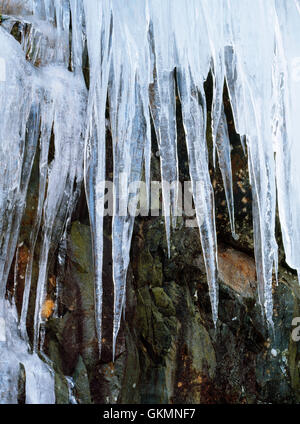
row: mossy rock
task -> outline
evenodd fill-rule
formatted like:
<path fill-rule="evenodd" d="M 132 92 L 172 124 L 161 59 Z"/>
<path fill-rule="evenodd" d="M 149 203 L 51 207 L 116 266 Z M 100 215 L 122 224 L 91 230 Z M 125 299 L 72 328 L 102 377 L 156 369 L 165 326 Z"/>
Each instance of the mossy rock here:
<path fill-rule="evenodd" d="M 89 383 L 88 375 L 86 367 L 83 360 L 81 356 L 79 356 L 76 368 L 73 375 L 73 379 L 75 386 L 76 397 L 79 404 L 92 404 L 91 399 Z"/>
<path fill-rule="evenodd" d="M 171 299 L 170 298 L 166 293 L 163 288 L 159 287 L 153 287 L 152 290 L 153 295 L 155 304 L 160 312 L 165 316 L 167 317 L 176 315 L 176 311 Z"/>

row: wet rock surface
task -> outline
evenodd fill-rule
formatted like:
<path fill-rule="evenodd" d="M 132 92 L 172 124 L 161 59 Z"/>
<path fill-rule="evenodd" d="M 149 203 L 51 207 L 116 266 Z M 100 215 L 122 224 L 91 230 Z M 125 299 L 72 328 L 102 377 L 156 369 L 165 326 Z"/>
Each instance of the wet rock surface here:
<path fill-rule="evenodd" d="M 253 258 L 231 247 L 223 248 L 227 254 L 222 256 L 220 288 L 219 320 L 215 329 L 212 322 L 209 298 L 201 252 L 197 231 L 183 226 L 178 231 L 178 245 L 173 237 L 172 247 L 176 246 L 170 260 L 165 253 L 164 226 L 161 220 L 137 222 L 132 250 L 132 262 L 128 277 L 126 319 L 123 323 L 119 338 L 119 349 L 115 363 L 111 362 L 111 337 L 103 341 L 106 352 L 104 358 L 98 359 L 94 325 L 93 289 L 90 257 L 83 252 L 77 257 L 75 251 L 84 245 L 88 250 L 91 242 L 88 226 L 77 221 L 72 224 L 70 244 L 74 247 L 69 252 L 72 271 L 69 278 L 73 288 L 65 287 L 64 304 L 67 308 L 62 317 L 48 319 L 48 355 L 54 362 L 57 369 L 57 399 L 63 403 L 67 402 L 67 388 L 63 375 L 72 376 L 75 384 L 75 392 L 78 403 L 297 403 L 299 399 L 299 345 L 291 339 L 293 317 L 299 314 L 299 289 L 296 277 L 284 268 L 280 268 L 278 286 L 274 280 L 274 334 L 266 327 L 253 282 Z M 107 322 L 112 322 L 113 298 L 111 296 L 106 314 Z M 158 242 L 153 245 L 154 234 Z"/>

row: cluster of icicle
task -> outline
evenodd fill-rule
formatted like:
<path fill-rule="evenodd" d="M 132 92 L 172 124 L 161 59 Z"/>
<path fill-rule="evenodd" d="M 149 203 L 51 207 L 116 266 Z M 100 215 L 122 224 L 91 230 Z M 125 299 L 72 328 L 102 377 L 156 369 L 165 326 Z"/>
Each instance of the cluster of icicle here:
<path fill-rule="evenodd" d="M 176 135 L 175 68 L 189 159 L 189 167 L 211 301 L 213 319 L 216 324 L 218 312 L 217 254 L 213 191 L 209 176 L 206 131 L 207 112 L 204 84 L 210 71 L 213 79 L 212 131 L 214 147 L 223 177 L 232 230 L 234 236 L 234 214 L 229 139 L 223 104 L 224 80 L 227 85 L 236 129 L 248 151 L 249 172 L 253 195 L 253 224 L 259 298 L 268 322 L 272 327 L 272 272 L 277 269 L 277 246 L 275 238 L 275 210 L 278 206 L 287 264 L 300 270 L 300 173 L 298 169 L 300 120 L 300 0 L 138 0 L 27 0 L 27 17 L 23 17 L 21 46 L 8 34 L 17 18 L 7 19 L 0 27 L 0 55 L 6 63 L 6 82 L 0 82 L 0 155 L 2 166 L 0 177 L 0 299 L 4 300 L 6 281 L 17 247 L 19 228 L 25 205 L 27 189 L 35 155 L 39 149 L 39 198 L 30 240 L 30 260 L 26 271 L 22 310 L 19 326 L 22 339 L 27 340 L 26 321 L 31 284 L 32 260 L 38 233 L 42 229 L 43 239 L 39 265 L 34 322 L 34 351 L 38 350 L 42 320 L 41 310 L 45 295 L 49 249 L 65 233 L 83 180 L 86 190 L 93 241 L 95 278 L 96 323 L 100 350 L 101 342 L 103 238 L 103 226 L 106 136 L 106 106 L 108 100 L 113 148 L 114 182 L 116 187 L 112 231 L 114 298 L 113 353 L 125 303 L 126 277 L 134 219 L 132 212 L 125 217 L 118 214 L 118 198 L 128 203 L 138 196 L 126 189 L 120 194 L 118 183 L 121 173 L 128 175 L 127 188 L 132 181 L 140 181 L 143 173 L 149 188 L 151 151 L 151 116 L 154 123 L 160 154 L 162 182 L 178 182 L 178 165 Z M 173 183 L 171 193 L 162 192 L 168 245 L 176 211 L 177 189 Z M 82 70 L 82 58 L 86 44 L 89 58 L 89 91 L 85 85 Z M 52 130 L 54 134 L 55 158 L 48 164 L 49 147 Z M 5 304 L 0 311 L 5 318 Z M 202 189 L 196 190 L 200 181 Z"/>

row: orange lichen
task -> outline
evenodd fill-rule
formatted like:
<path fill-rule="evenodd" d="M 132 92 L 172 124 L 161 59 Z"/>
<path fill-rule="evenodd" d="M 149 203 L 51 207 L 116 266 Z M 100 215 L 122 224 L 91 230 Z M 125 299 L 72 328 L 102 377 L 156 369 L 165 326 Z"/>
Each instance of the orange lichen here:
<path fill-rule="evenodd" d="M 200 375 L 196 378 L 196 382 L 200 384 L 202 383 L 202 377 Z"/>
<path fill-rule="evenodd" d="M 42 310 L 42 317 L 45 319 L 49 319 L 53 313 L 55 306 L 54 301 L 50 299 L 46 299 L 43 305 Z"/>

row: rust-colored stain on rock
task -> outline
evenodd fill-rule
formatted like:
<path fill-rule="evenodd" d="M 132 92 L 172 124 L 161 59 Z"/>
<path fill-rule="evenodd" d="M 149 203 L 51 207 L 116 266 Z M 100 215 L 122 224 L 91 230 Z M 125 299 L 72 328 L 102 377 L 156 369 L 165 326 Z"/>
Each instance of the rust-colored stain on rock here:
<path fill-rule="evenodd" d="M 222 282 L 240 294 L 245 297 L 253 297 L 256 289 L 256 268 L 254 259 L 244 253 L 231 248 L 220 246 L 218 252 L 219 276 Z"/>

